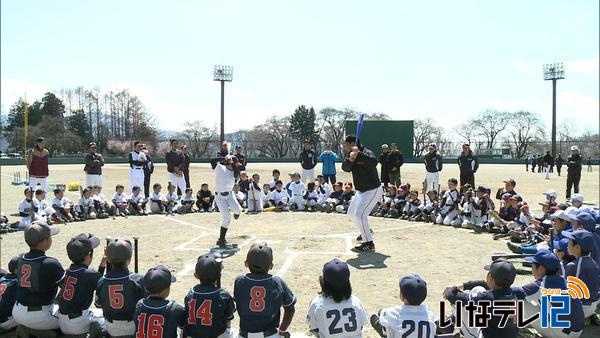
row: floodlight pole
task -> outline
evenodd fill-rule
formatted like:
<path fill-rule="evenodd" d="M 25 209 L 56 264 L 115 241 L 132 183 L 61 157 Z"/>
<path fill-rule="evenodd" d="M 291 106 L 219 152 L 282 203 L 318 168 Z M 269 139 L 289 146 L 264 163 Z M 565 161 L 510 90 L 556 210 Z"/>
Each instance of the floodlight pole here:
<path fill-rule="evenodd" d="M 223 142 L 225 140 L 224 123 L 224 102 L 225 82 L 231 82 L 232 80 L 233 67 L 229 66 L 218 65 L 214 67 L 213 80 L 221 82 L 221 109 L 220 114 L 221 112 L 220 131 L 220 142 Z"/>
<path fill-rule="evenodd" d="M 544 80 L 552 80 L 552 86 L 553 90 L 552 99 L 552 119 L 551 138 L 552 142 L 551 149 L 552 156 L 555 157 L 556 155 L 556 92 L 557 80 L 566 78 L 564 75 L 565 71 L 563 63 L 556 63 L 554 64 L 547 64 L 543 66 Z"/>

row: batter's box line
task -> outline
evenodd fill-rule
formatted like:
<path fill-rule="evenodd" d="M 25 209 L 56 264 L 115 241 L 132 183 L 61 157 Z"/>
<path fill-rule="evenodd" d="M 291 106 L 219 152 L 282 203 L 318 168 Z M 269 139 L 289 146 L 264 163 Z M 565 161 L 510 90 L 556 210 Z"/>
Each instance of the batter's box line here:
<path fill-rule="evenodd" d="M 184 221 L 178 219 L 173 216 L 157 215 L 148 215 L 156 218 L 157 217 L 164 217 L 169 220 L 180 224 L 192 226 L 192 227 L 200 229 L 214 233 L 218 233 L 216 232 L 218 231 L 211 228 L 205 227 L 199 225 Z"/>
<path fill-rule="evenodd" d="M 186 247 L 200 239 L 214 234 L 206 233 L 191 239 L 173 248 L 173 250 L 178 251 L 184 251 L 182 250 L 191 251 L 198 251 L 207 252 L 211 250 L 213 248 L 192 248 Z M 245 241 L 238 245 L 239 250 L 240 249 L 247 245 L 256 239 L 256 236 L 251 236 L 251 237 L 245 240 Z"/>

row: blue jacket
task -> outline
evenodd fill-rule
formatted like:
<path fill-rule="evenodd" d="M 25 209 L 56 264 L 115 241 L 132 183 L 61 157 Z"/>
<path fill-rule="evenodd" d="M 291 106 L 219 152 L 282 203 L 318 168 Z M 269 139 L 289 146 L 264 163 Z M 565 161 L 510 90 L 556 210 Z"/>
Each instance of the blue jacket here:
<path fill-rule="evenodd" d="M 320 161 L 323 163 L 322 171 L 322 175 L 335 175 L 336 171 L 335 162 L 339 160 L 339 156 L 335 153 L 331 151 L 329 152 L 326 151 L 321 153 L 318 159 Z"/>

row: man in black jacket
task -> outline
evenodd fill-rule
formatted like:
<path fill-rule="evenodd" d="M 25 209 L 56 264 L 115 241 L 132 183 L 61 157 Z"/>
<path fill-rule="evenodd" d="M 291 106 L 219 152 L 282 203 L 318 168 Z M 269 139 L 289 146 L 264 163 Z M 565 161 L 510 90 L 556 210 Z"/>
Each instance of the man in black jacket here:
<path fill-rule="evenodd" d="M 390 181 L 388 173 L 388 163 L 387 158 L 389 153 L 389 149 L 387 144 L 383 144 L 382 147 L 382 152 L 379 158 L 379 163 L 381 166 L 380 170 L 381 182 L 383 182 L 386 189 Z"/>
<path fill-rule="evenodd" d="M 142 151 L 146 156 L 147 161 L 143 168 L 144 174 L 144 188 L 145 198 L 149 198 L 151 192 L 150 188 L 151 176 L 154 170 L 154 164 L 150 155 L 149 156 L 149 151 L 147 146 L 145 143 L 142 148 Z"/>
<path fill-rule="evenodd" d="M 564 164 L 564 160 L 561 156 L 561 154 L 558 154 L 555 161 L 557 172 L 559 177 L 560 175 L 561 177 L 561 172 L 563 164 Z"/>
<path fill-rule="evenodd" d="M 86 173 L 86 182 L 87 186 L 103 186 L 102 175 L 102 167 L 104 164 L 104 160 L 101 154 L 97 153 L 97 146 L 95 142 L 89 142 L 89 153 L 85 157 L 84 161 L 85 163 L 84 170 Z"/>
<path fill-rule="evenodd" d="M 579 152 L 579 148 L 574 145 L 571 148 L 571 155 L 567 159 L 566 166 L 567 164 L 567 181 L 566 198 L 570 198 L 571 194 L 571 188 L 574 187 L 574 193 L 579 193 L 579 184 L 581 176 L 582 166 L 582 157 Z"/>
<path fill-rule="evenodd" d="M 165 160 L 167 165 L 167 177 L 169 182 L 173 185 L 179 188 L 179 191 L 185 192 L 186 186 L 185 178 L 183 172 L 184 161 L 184 157 L 179 148 L 179 143 L 177 139 L 171 139 L 170 144 L 171 148 L 169 152 L 167 152 L 165 156 Z"/>
<path fill-rule="evenodd" d="M 549 179 L 550 177 L 550 173 L 551 163 L 553 162 L 552 155 L 550 155 L 550 151 L 547 151 L 545 155 L 543 157 L 543 171 L 545 174 L 545 179 Z"/>
<path fill-rule="evenodd" d="M 352 173 L 354 186 L 356 193 L 347 211 L 360 231 L 359 239 L 363 242 L 354 248 L 355 251 L 364 252 L 374 252 L 375 248 L 370 227 L 368 223 L 368 216 L 378 201 L 381 197 L 383 193 L 378 173 L 376 168 L 378 160 L 370 150 L 359 144 L 356 144 L 356 136 L 350 135 L 345 138 L 345 148 L 349 155 L 342 164 L 343 171 Z"/>
<path fill-rule="evenodd" d="M 465 143 L 462 147 L 462 152 L 457 161 L 460 171 L 460 189 L 461 193 L 465 191 L 463 188 L 465 184 L 469 184 L 473 187 L 475 187 L 475 182 L 474 175 L 478 169 L 479 163 L 477 156 L 475 156 L 470 148 L 469 144 Z"/>
<path fill-rule="evenodd" d="M 404 161 L 402 153 L 399 150 L 396 143 L 391 143 L 391 150 L 388 156 L 388 173 L 390 181 L 390 184 L 397 186 L 397 187 L 401 185 L 401 178 L 400 167 L 403 165 Z"/>
<path fill-rule="evenodd" d="M 442 161 L 442 156 L 438 153 L 436 145 L 433 143 L 428 144 L 428 153 L 424 157 L 424 161 L 426 169 L 426 192 L 432 190 L 439 191 L 439 179 L 443 164 Z"/>
<path fill-rule="evenodd" d="M 303 143 L 304 148 L 300 154 L 300 161 L 302 168 L 301 180 L 304 182 L 308 179 L 309 183 L 315 181 L 315 171 L 314 169 L 317 164 L 318 157 L 314 150 L 311 149 L 311 145 L 308 140 L 304 140 L 304 145 Z"/>
<path fill-rule="evenodd" d="M 236 151 L 235 155 L 237 158 L 240 165 L 240 171 L 245 171 L 246 169 L 247 162 L 246 157 L 243 153 L 242 155 L 242 149 L 240 145 L 236 145 L 235 150 Z"/>

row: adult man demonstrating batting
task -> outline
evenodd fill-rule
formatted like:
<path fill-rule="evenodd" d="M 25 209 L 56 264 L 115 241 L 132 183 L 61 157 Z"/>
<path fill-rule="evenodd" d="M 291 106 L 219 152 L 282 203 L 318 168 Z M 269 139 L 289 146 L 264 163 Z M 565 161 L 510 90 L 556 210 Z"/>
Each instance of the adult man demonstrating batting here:
<path fill-rule="evenodd" d="M 370 227 L 368 223 L 368 216 L 371 211 L 382 195 L 382 191 L 381 184 L 376 167 L 379 161 L 372 152 L 360 144 L 356 136 L 350 135 L 346 137 L 344 146 L 349 155 L 342 164 L 342 169 L 346 172 L 352 172 L 354 186 L 357 191 L 348 209 L 347 214 L 351 216 L 361 234 L 360 238 L 362 243 L 354 248 L 355 251 L 364 252 L 374 252 L 375 248 Z"/>
<path fill-rule="evenodd" d="M 232 189 L 240 173 L 238 165 L 238 161 L 236 157 L 231 155 L 227 155 L 224 157 L 218 157 L 211 160 L 211 166 L 215 171 L 216 182 L 215 191 L 215 202 L 223 218 L 220 230 L 220 236 L 217 244 L 220 248 L 227 249 L 233 248 L 228 244 L 225 238 L 231 220 L 230 209 L 234 211 L 234 218 L 237 219 L 242 211 L 240 206 L 233 194 Z"/>

